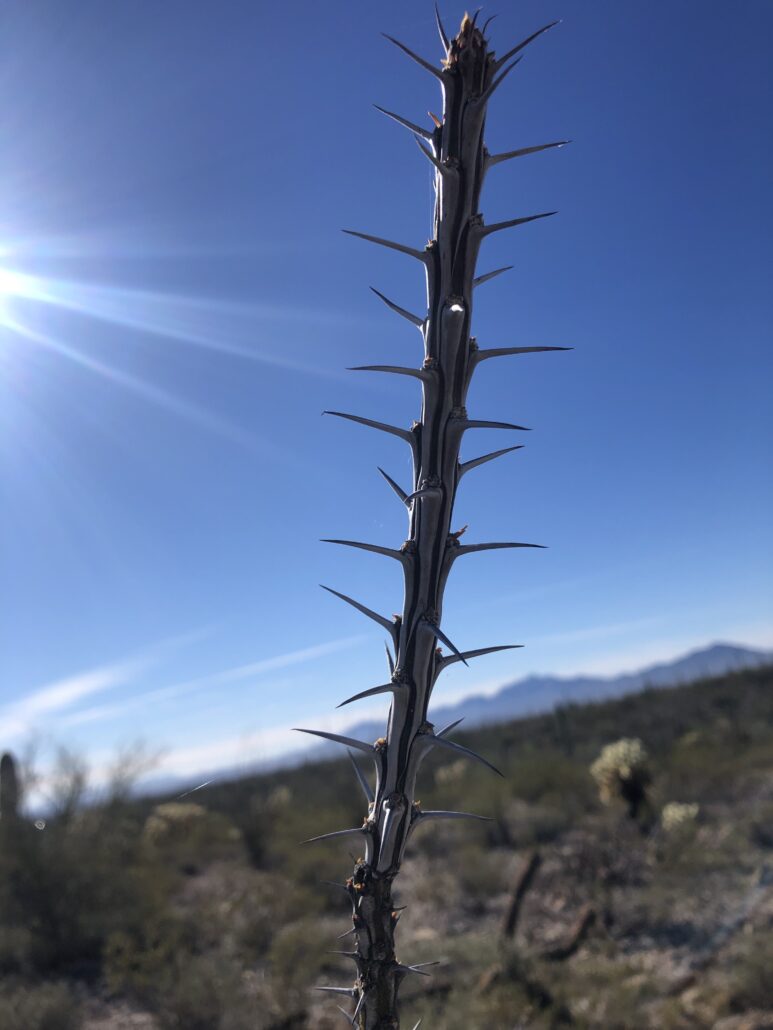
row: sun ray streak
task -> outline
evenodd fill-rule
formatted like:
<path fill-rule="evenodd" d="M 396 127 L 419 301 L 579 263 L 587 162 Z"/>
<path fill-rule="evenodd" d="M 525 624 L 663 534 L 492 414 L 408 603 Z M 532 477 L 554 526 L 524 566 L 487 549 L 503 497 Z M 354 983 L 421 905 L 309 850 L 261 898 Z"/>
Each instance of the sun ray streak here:
<path fill-rule="evenodd" d="M 289 322 L 307 325 L 331 318 L 328 312 L 295 309 L 285 306 L 260 303 L 247 304 L 173 294 L 41 277 L 2 267 L 0 271 L 0 296 L 8 301 L 16 297 L 55 307 L 126 328 L 182 342 L 221 354 L 286 370 L 326 378 L 334 374 L 323 368 L 255 343 L 257 336 L 267 336 L 267 324 L 277 325 Z M 8 323 L 8 315 L 1 311 L 3 322 Z"/>
<path fill-rule="evenodd" d="M 6 313 L 4 322 L 9 329 L 26 339 L 72 361 L 78 365 L 100 376 L 166 411 L 186 419 L 205 429 L 255 451 L 274 456 L 276 452 L 274 445 L 251 434 L 244 432 L 234 425 L 209 413 L 201 408 L 153 384 L 149 383 L 87 355 L 68 344 L 52 336 L 30 328 Z"/>

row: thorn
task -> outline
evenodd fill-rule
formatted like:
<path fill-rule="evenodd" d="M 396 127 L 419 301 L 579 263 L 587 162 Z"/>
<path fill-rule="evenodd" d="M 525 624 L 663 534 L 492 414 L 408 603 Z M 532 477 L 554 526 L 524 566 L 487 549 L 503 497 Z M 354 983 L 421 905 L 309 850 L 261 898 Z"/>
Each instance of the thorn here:
<path fill-rule="evenodd" d="M 555 215 L 557 211 L 551 211 L 532 216 L 517 218 L 493 224 L 489 226 L 481 226 L 479 230 L 483 238 L 496 232 L 509 228 L 518 226 L 536 220 Z"/>
<path fill-rule="evenodd" d="M 438 810 L 432 810 L 428 811 L 423 811 L 415 818 L 417 823 L 427 820 L 450 819 L 471 819 L 479 821 L 494 821 L 489 817 L 482 816 L 476 814 L 461 812 Z"/>
<path fill-rule="evenodd" d="M 367 366 L 356 366 L 346 369 L 349 371 L 364 371 L 390 373 L 394 374 L 407 376 L 423 380 L 427 379 L 427 373 L 422 369 L 417 369 L 408 367 L 387 365 L 369 365 Z"/>
<path fill-rule="evenodd" d="M 356 933 L 356 929 L 354 926 L 349 929 L 336 937 L 336 940 L 341 940 L 347 937 Z"/>
<path fill-rule="evenodd" d="M 454 559 L 462 555 L 490 550 L 524 548 L 545 549 L 545 545 L 517 542 L 491 542 L 487 543 L 460 545 L 452 548 L 449 552 Z"/>
<path fill-rule="evenodd" d="M 519 57 L 513 60 L 501 73 L 498 77 L 494 79 L 486 90 L 478 99 L 478 104 L 486 104 L 508 75 L 520 62 L 523 58 Z"/>
<path fill-rule="evenodd" d="M 437 737 L 442 737 L 451 731 L 464 721 L 464 717 L 460 717 L 460 718 L 454 721 L 447 725 L 441 730 L 434 735 Z"/>
<path fill-rule="evenodd" d="M 480 32 L 485 36 L 485 32 L 489 25 L 498 15 L 494 14 L 489 17 L 484 24 Z"/>
<path fill-rule="evenodd" d="M 514 266 L 510 265 L 511 266 L 505 266 L 494 270 L 490 272 L 474 278 L 472 284 L 474 288 L 502 274 L 507 271 L 511 270 Z"/>
<path fill-rule="evenodd" d="M 512 57 L 545 32 L 554 27 L 560 23 L 560 18 L 541 28 L 517 45 L 496 61 L 495 66 L 497 70 L 501 67 Z"/>
<path fill-rule="evenodd" d="M 376 622 L 388 631 L 394 640 L 396 635 L 394 622 L 368 608 L 346 595 L 321 584 L 322 588 L 348 603 L 362 613 Z"/>
<path fill-rule="evenodd" d="M 441 81 L 443 80 L 442 71 L 430 63 L 416 54 L 401 42 L 386 33 L 381 33 L 385 38 L 395 45 L 422 67 Z"/>
<path fill-rule="evenodd" d="M 300 728 L 292 728 L 296 731 L 320 737 L 366 753 L 372 757 L 374 753 L 374 749 L 372 745 L 356 739 L 325 731 Z"/>
<path fill-rule="evenodd" d="M 354 1011 L 352 1015 L 352 1026 L 354 1026 L 356 1022 L 361 1009 L 364 1002 L 365 996 L 364 992 L 361 992 Z"/>
<path fill-rule="evenodd" d="M 324 411 L 323 414 L 339 417 L 394 435 L 406 441 L 413 447 L 415 442 L 413 435 L 410 431 L 359 416 L 343 413 L 336 411 Z"/>
<path fill-rule="evenodd" d="M 575 348 L 569 347 L 547 346 L 538 346 L 536 347 L 522 347 L 492 348 L 475 351 L 473 354 L 473 360 L 477 364 L 483 361 L 494 357 L 516 355 L 530 353 L 537 353 L 559 351 L 570 351 Z"/>
<path fill-rule="evenodd" d="M 340 708 L 357 701 L 386 693 L 395 693 L 398 688 L 396 684 L 392 683 L 388 683 L 365 690 L 350 697 L 335 707 Z"/>
<path fill-rule="evenodd" d="M 488 155 L 486 161 L 487 166 L 491 167 L 508 160 L 554 148 L 561 148 L 573 141 L 567 140 L 517 149 L 512 151 L 493 155 Z"/>
<path fill-rule="evenodd" d="M 468 664 L 462 654 L 450 640 L 436 624 L 425 619 L 425 623 L 430 626 L 436 637 L 444 643 L 466 666 Z"/>
<path fill-rule="evenodd" d="M 429 977 L 430 974 L 415 966 L 409 966 L 398 963 L 397 967 L 397 971 L 405 975 L 413 973 Z"/>
<path fill-rule="evenodd" d="M 419 138 L 416 138 L 416 143 L 421 151 L 441 175 L 445 175 L 449 173 L 450 169 L 437 158 L 432 153 Z"/>
<path fill-rule="evenodd" d="M 405 500 L 406 505 L 411 504 L 415 500 L 424 496 L 436 494 L 440 492 L 439 487 L 428 487 L 415 491 L 407 496 Z"/>
<path fill-rule="evenodd" d="M 406 555 L 399 550 L 378 545 L 348 540 L 324 538 L 319 542 L 325 542 L 333 544 L 355 548 L 386 556 L 398 561 L 403 565 L 406 560 Z"/>
<path fill-rule="evenodd" d="M 323 991 L 331 993 L 344 994 L 354 998 L 357 993 L 356 989 L 352 988 L 321 986 L 315 986 L 314 989 L 319 991 Z"/>
<path fill-rule="evenodd" d="M 476 649 L 463 652 L 464 659 L 470 659 L 505 650 L 522 648 L 525 645 L 500 645 L 489 647 Z M 441 670 L 450 665 L 462 659 L 458 656 L 452 655 L 440 657 L 440 664 Z M 450 727 L 447 727 L 445 732 L 449 731 Z"/>
<path fill-rule="evenodd" d="M 389 647 L 388 642 L 385 641 L 385 648 L 388 664 L 390 675 L 393 675 L 395 670 L 395 661 L 390 651 Z"/>
<path fill-rule="evenodd" d="M 405 503 L 408 495 L 399 486 L 382 468 L 377 466 L 378 470 L 382 476 L 394 491 L 402 502 Z"/>
<path fill-rule="evenodd" d="M 436 23 L 441 41 L 447 53 L 450 48 L 450 42 L 443 25 L 437 3 L 436 2 L 435 9 Z"/>
<path fill-rule="evenodd" d="M 528 427 L 524 427 L 519 425 L 499 421 L 479 420 L 464 420 L 464 430 L 477 428 L 492 429 L 496 428 L 523 431 L 530 431 Z"/>
<path fill-rule="evenodd" d="M 406 254 L 415 258 L 425 264 L 427 260 L 426 252 L 382 238 L 360 232 L 344 229 L 344 233 Z"/>
<path fill-rule="evenodd" d="M 328 954 L 332 954 L 357 960 L 359 956 L 357 952 L 348 952 L 340 950 L 329 949 L 325 952 Z"/>
<path fill-rule="evenodd" d="M 374 801 L 374 795 L 352 752 L 348 750 L 346 750 L 354 770 L 357 779 L 369 803 Z"/>
<path fill-rule="evenodd" d="M 340 1006 L 336 1004 L 336 1007 L 345 1017 L 352 1027 L 354 1027 L 355 1023 L 354 1019 Z"/>
<path fill-rule="evenodd" d="M 402 126 L 417 134 L 426 140 L 431 141 L 433 137 L 432 132 L 394 113 L 375 104 L 373 106 L 379 111 Z"/>
<path fill-rule="evenodd" d="M 423 1019 L 419 1019 L 419 1020 L 415 1025 L 413 1029 L 414 1030 L 419 1030 L 420 1027 Z"/>
<path fill-rule="evenodd" d="M 523 449 L 523 445 L 515 445 L 510 447 L 500 449 L 486 454 L 477 458 L 461 463 L 458 468 L 458 480 L 467 472 L 498 457 L 519 449 Z"/>
<path fill-rule="evenodd" d="M 332 887 L 343 890 L 348 896 L 349 890 L 346 885 L 339 882 L 326 880 L 320 880 L 319 882 L 320 884 Z"/>
<path fill-rule="evenodd" d="M 503 774 L 493 765 L 484 758 L 465 746 L 459 744 L 449 740 L 445 737 L 441 738 L 434 736 L 434 742 L 440 746 L 452 750 L 482 764 L 501 777 L 504 778 Z"/>
<path fill-rule="evenodd" d="M 370 287 L 373 293 L 381 299 L 391 310 L 400 315 L 421 330 L 424 326 L 426 320 L 420 318 L 392 301 L 374 287 Z"/>
<path fill-rule="evenodd" d="M 433 122 L 436 128 L 440 128 L 442 125 L 441 119 L 431 111 L 427 111 L 429 116 Z"/>
<path fill-rule="evenodd" d="M 303 840 L 299 843 L 305 844 L 323 841 L 326 840 L 363 834 L 366 831 L 361 827 L 334 831 Z"/>

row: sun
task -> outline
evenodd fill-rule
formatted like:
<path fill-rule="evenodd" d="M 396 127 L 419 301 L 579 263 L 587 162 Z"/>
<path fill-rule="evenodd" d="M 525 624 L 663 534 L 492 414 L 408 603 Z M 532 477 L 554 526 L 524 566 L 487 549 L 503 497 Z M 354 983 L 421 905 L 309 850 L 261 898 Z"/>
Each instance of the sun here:
<path fill-rule="evenodd" d="M 29 295 L 29 288 L 28 277 L 22 274 L 0 266 L 0 326 L 8 327 L 10 319 L 9 301 L 15 296 Z"/>

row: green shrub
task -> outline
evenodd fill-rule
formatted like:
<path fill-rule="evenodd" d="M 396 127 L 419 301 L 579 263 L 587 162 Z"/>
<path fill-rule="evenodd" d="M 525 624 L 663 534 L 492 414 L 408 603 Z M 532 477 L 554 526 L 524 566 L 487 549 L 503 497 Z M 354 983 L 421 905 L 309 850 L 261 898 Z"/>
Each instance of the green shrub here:
<path fill-rule="evenodd" d="M 69 988 L 62 984 L 53 983 L 31 986 L 13 986 L 0 989 L 0 1026 L 5 1030 L 77 1030 L 81 1025 L 79 1008 Z"/>

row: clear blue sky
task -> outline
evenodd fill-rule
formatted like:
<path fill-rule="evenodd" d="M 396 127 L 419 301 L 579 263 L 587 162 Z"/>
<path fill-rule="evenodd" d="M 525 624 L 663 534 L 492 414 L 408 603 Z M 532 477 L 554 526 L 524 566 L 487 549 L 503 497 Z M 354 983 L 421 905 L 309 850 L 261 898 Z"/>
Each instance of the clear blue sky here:
<path fill-rule="evenodd" d="M 374 470 L 377 463 L 407 482 L 409 458 L 399 443 L 319 415 L 329 407 L 407 424 L 419 409 L 415 386 L 342 371 L 351 364 L 419 361 L 420 337 L 369 294 L 371 284 L 421 312 L 424 283 L 411 263 L 339 233 L 346 226 L 422 245 L 430 229 L 430 171 L 409 135 L 372 109 L 373 101 L 421 121 L 440 104 L 436 83 L 379 37 L 382 29 L 440 60 L 430 2 L 267 4 L 255 1 L 144 3 L 5 3 L 0 28 L 0 412 L 2 587 L 0 746 L 20 747 L 31 734 L 77 748 L 99 766 L 118 746 L 140 738 L 166 750 L 165 769 L 187 774 L 286 748 L 289 725 L 320 724 L 342 697 L 384 680 L 380 633 L 316 586 L 326 582 L 389 614 L 401 606 L 400 577 L 387 561 L 318 544 L 319 537 L 340 536 L 396 544 L 405 533 L 405 513 Z M 558 208 L 558 217 L 500 235 L 485 244 L 479 271 L 512 262 L 514 271 L 479 290 L 474 328 L 482 345 L 572 344 L 573 353 L 513 359 L 481 368 L 470 398 L 473 414 L 532 425 L 526 449 L 470 475 L 459 496 L 458 520 L 475 540 L 517 539 L 549 544 L 550 550 L 471 557 L 458 566 L 447 594 L 444 628 L 461 647 L 523 642 L 525 650 L 454 669 L 437 689 L 442 700 L 533 672 L 617 671 L 719 639 L 773 645 L 772 477 L 771 38 L 773 7 L 768 3 L 561 1 L 494 5 L 493 46 L 501 51 L 556 16 L 564 23 L 536 43 L 491 104 L 487 139 L 493 151 L 571 138 L 572 146 L 494 169 L 482 205 L 489 221 Z M 481 432 L 468 455 L 512 442 Z M 455 29 L 464 7 L 443 2 L 442 14 Z"/>

